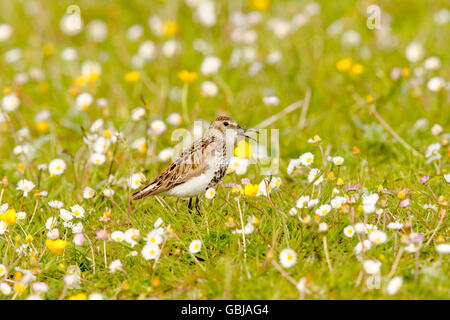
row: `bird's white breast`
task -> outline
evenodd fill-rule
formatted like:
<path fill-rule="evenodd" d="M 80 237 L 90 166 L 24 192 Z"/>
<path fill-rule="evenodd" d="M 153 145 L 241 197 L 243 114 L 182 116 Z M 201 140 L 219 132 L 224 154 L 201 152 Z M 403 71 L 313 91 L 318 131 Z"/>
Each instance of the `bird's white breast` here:
<path fill-rule="evenodd" d="M 204 194 L 208 185 L 214 176 L 215 170 L 215 166 L 212 162 L 204 172 L 204 173 L 198 176 L 194 177 L 183 183 L 167 191 L 165 194 L 178 197 L 195 197 Z"/>

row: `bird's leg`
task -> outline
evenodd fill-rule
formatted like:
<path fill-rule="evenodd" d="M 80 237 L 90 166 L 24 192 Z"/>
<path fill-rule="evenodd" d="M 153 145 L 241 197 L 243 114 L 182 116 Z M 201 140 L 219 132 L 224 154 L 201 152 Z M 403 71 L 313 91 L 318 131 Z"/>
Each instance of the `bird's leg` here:
<path fill-rule="evenodd" d="M 190 198 L 189 200 L 188 209 L 191 214 L 192 212 L 192 199 L 194 198 Z"/>
<path fill-rule="evenodd" d="M 200 201 L 198 195 L 196 198 L 196 202 L 195 207 L 198 214 L 200 214 Z"/>

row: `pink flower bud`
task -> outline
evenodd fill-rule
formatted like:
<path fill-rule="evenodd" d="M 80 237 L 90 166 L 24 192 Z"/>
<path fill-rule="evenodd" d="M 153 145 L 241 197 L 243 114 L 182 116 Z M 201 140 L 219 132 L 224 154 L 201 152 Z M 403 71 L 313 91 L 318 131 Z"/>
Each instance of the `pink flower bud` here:
<path fill-rule="evenodd" d="M 405 207 L 409 206 L 409 199 L 404 199 L 406 200 L 402 200 L 399 205 L 401 206 L 399 207 Z"/>
<path fill-rule="evenodd" d="M 429 176 L 424 176 L 420 178 L 419 181 L 419 182 L 423 184 L 429 180 Z"/>
<path fill-rule="evenodd" d="M 108 232 L 105 230 L 100 230 L 96 231 L 96 238 L 100 240 L 106 240 L 108 237 Z"/>
<path fill-rule="evenodd" d="M 74 236 L 73 241 L 75 244 L 75 245 L 79 246 L 83 245 L 83 244 L 85 240 L 84 235 L 82 233 L 78 233 Z"/>

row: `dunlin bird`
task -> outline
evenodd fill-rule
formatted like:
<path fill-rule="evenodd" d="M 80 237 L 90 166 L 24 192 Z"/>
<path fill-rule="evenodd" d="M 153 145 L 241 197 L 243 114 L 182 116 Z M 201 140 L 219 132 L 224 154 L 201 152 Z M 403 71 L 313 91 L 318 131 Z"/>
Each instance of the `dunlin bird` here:
<path fill-rule="evenodd" d="M 224 116 L 218 116 L 210 125 L 203 137 L 193 143 L 190 147 L 185 150 L 156 178 L 149 184 L 137 192 L 133 194 L 133 201 L 162 193 L 168 195 L 183 198 L 190 198 L 188 207 L 191 212 L 192 208 L 192 201 L 195 196 L 196 199 L 195 209 L 199 212 L 199 197 L 209 188 L 214 188 L 222 179 L 225 174 L 234 150 L 234 145 L 238 135 L 253 139 L 243 132 L 249 131 L 258 132 L 238 125 L 232 118 Z"/>

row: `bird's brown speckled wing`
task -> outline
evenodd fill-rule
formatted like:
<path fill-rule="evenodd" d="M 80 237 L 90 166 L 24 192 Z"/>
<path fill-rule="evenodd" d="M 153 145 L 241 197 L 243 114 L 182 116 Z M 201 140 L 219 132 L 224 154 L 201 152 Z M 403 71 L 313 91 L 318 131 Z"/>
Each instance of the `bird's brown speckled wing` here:
<path fill-rule="evenodd" d="M 137 200 L 161 193 L 171 189 L 185 182 L 191 178 L 202 174 L 208 165 L 208 159 L 210 159 L 214 151 L 213 145 L 214 137 L 200 139 L 193 143 L 190 148 L 185 150 L 156 178 L 151 183 L 132 195 L 133 200 Z"/>

